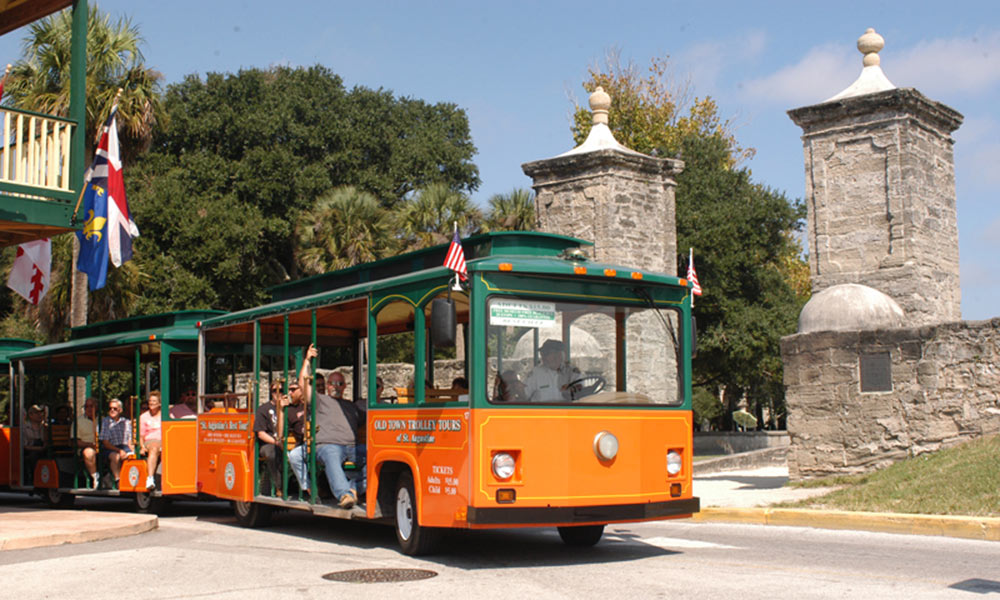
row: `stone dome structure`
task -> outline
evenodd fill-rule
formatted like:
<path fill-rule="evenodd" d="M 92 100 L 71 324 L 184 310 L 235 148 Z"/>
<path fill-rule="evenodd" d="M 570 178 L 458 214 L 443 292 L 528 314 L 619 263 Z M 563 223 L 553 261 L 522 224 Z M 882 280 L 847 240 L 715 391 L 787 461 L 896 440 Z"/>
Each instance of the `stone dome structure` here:
<path fill-rule="evenodd" d="M 798 324 L 798 333 L 805 333 L 821 331 L 867 330 L 894 328 L 904 327 L 904 312 L 896 302 L 886 294 L 867 286 L 856 284 L 838 284 L 813 295 L 800 313 Z"/>

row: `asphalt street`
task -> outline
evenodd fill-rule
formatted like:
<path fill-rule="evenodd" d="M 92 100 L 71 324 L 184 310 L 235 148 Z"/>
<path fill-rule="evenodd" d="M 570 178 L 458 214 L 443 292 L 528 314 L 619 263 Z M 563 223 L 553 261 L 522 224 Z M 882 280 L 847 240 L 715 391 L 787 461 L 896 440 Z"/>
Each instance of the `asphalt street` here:
<path fill-rule="evenodd" d="M 225 503 L 178 503 L 170 515 L 161 517 L 158 530 L 119 539 L 0 553 L 0 575 L 6 598 L 106 598 L 109 577 L 130 594 L 143 599 L 172 598 L 337 598 L 430 597 L 467 594 L 480 598 L 587 598 L 628 595 L 638 598 L 719 597 L 746 600 L 758 598 L 979 598 L 1000 597 L 1000 543 L 951 538 L 681 521 L 610 526 L 599 546 L 580 550 L 564 546 L 553 529 L 457 532 L 448 536 L 437 555 L 416 559 L 400 554 L 390 527 L 337 521 L 284 512 L 269 529 L 249 530 L 237 527 Z M 359 569 L 376 569 L 383 574 L 396 573 L 390 569 L 417 569 L 431 572 L 430 579 L 382 583 L 346 583 L 322 577 Z M 128 504 L 104 502 L 100 510 L 128 510 Z"/>

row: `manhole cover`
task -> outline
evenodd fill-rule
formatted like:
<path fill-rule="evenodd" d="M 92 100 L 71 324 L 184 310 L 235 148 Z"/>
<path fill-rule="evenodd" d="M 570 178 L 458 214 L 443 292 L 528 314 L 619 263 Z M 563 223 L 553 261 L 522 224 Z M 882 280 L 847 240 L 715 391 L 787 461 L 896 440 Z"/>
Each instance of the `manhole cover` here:
<path fill-rule="evenodd" d="M 434 571 L 419 569 L 407 569 L 384 568 L 380 569 L 358 569 L 334 572 L 323 575 L 322 578 L 327 580 L 354 583 L 375 583 L 415 581 L 434 577 L 438 574 Z"/>

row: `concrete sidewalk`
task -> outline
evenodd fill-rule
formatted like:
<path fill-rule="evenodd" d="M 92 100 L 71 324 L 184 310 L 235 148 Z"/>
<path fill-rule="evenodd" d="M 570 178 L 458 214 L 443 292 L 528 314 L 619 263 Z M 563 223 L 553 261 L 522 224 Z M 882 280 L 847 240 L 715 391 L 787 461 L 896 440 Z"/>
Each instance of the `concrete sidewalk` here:
<path fill-rule="evenodd" d="M 0 551 L 31 548 L 71 543 L 80 543 L 134 535 L 155 529 L 159 525 L 156 515 L 78 510 L 53 510 L 0 506 Z"/>
<path fill-rule="evenodd" d="M 799 500 L 827 493 L 836 488 L 794 488 L 784 487 L 788 480 L 788 467 L 768 466 L 752 469 L 712 473 L 694 476 L 694 494 L 701 499 L 701 512 L 694 516 L 695 521 L 745 523 L 884 532 L 944 536 L 995 541 L 1000 541 L 1000 518 L 852 512 L 831 510 L 772 508 L 773 504 Z"/>

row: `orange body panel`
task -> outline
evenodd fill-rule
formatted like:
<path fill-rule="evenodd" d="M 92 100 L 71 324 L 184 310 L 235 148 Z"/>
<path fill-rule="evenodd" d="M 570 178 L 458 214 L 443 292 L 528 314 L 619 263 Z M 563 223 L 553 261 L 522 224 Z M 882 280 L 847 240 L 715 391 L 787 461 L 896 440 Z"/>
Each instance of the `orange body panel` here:
<path fill-rule="evenodd" d="M 147 475 L 147 468 L 145 458 L 127 458 L 122 464 L 119 485 L 120 492 L 143 492 L 147 489 L 145 484 Z"/>
<path fill-rule="evenodd" d="M 377 497 L 379 484 L 378 473 L 382 465 L 391 461 L 408 464 L 413 474 L 420 523 L 434 527 L 464 527 L 470 487 L 469 455 L 470 411 L 465 408 L 452 409 L 384 410 L 371 408 L 368 417 L 368 498 Z M 368 502 L 369 517 L 374 517 L 375 503 Z"/>
<path fill-rule="evenodd" d="M 197 441 L 197 421 L 193 420 L 167 421 L 162 422 L 162 473 L 161 482 L 163 494 L 174 494 L 193 493 L 197 492 L 196 481 L 197 471 L 196 467 Z"/>
<path fill-rule="evenodd" d="M 197 490 L 224 499 L 250 501 L 253 497 L 253 478 L 251 474 L 253 444 L 252 415 L 244 414 L 211 413 L 199 415 L 197 422 Z"/>
<path fill-rule="evenodd" d="M 10 451 L 11 445 L 11 429 L 8 427 L 0 428 L 0 485 L 11 485 L 11 455 Z"/>
<path fill-rule="evenodd" d="M 55 461 L 51 459 L 41 459 L 37 461 L 33 475 L 33 482 L 34 487 L 55 489 L 59 487 L 59 473 L 57 465 Z"/>
<path fill-rule="evenodd" d="M 473 476 L 470 506 L 487 508 L 500 507 L 566 507 L 661 502 L 692 498 L 692 427 L 690 411 L 660 411 L 617 409 L 574 410 L 552 409 L 530 409 L 478 410 L 473 415 Z M 493 475 L 490 464 L 494 454 L 501 451 L 511 453 L 516 459 L 515 475 L 507 481 L 500 481 Z M 594 438 L 602 431 L 610 432 L 619 440 L 619 451 L 612 461 L 600 461 L 594 449 Z M 667 476 L 666 454 L 672 448 L 682 454 L 682 470 L 676 476 Z M 497 489 L 515 489 L 516 502 L 512 504 L 497 504 L 496 493 Z M 681 495 L 671 496 L 670 487 L 674 483 L 681 483 Z"/>

